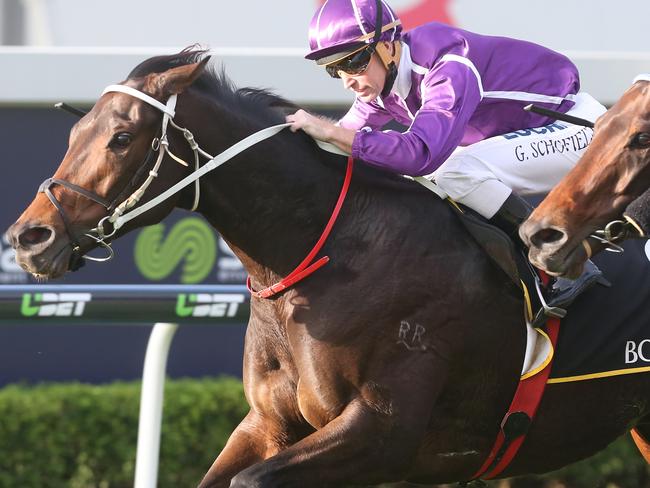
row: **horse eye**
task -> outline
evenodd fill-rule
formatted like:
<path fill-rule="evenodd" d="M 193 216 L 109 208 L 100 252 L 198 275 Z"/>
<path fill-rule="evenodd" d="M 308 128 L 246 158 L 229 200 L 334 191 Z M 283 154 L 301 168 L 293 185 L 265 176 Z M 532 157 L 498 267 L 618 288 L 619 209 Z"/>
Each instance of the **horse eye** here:
<path fill-rule="evenodd" d="M 642 132 L 634 135 L 631 142 L 631 146 L 638 148 L 645 148 L 650 147 L 650 133 L 646 132 Z"/>
<path fill-rule="evenodd" d="M 110 144 L 113 146 L 116 146 L 120 148 L 124 148 L 128 146 L 132 141 L 132 135 L 129 133 L 123 132 L 121 133 L 115 134 Z"/>

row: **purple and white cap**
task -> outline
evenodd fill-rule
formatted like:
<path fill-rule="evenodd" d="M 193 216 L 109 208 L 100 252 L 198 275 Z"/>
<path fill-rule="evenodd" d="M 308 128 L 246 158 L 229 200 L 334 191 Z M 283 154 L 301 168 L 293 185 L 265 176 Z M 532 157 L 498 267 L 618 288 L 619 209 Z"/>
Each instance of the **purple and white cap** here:
<path fill-rule="evenodd" d="M 391 8 L 382 0 L 327 0 L 316 12 L 310 23 L 309 34 L 310 51 L 306 59 L 315 60 L 320 65 L 330 64 L 344 58 L 365 46 L 374 42 L 378 1 L 382 3 L 382 32 L 379 41 L 394 41 L 399 39 L 402 29 L 400 21 Z"/>

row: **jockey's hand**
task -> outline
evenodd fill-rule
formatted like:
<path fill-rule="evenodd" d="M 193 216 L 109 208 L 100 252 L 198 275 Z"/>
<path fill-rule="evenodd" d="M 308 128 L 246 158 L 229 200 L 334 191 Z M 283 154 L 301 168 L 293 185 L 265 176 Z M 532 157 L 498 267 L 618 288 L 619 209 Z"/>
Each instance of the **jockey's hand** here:
<path fill-rule="evenodd" d="M 300 109 L 296 113 L 286 116 L 286 122 L 291 123 L 290 130 L 294 132 L 302 130 L 315 139 L 334 144 L 347 153 L 351 153 L 351 148 L 355 133 L 353 130 L 343 128 L 324 118 L 318 117 Z"/>
<path fill-rule="evenodd" d="M 325 142 L 329 142 L 334 124 L 329 121 L 311 114 L 301 109 L 295 113 L 286 117 L 286 121 L 292 124 L 289 129 L 293 132 L 297 132 L 298 130 L 302 130 L 314 138 Z"/>

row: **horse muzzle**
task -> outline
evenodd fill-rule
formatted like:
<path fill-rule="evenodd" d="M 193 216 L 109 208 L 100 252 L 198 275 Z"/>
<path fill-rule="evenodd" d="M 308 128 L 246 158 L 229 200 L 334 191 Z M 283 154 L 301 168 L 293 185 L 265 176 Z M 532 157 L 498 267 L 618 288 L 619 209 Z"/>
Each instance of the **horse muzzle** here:
<path fill-rule="evenodd" d="M 547 225 L 536 221 L 528 220 L 520 227 L 520 236 L 529 249 L 529 260 L 535 266 L 554 276 L 562 276 L 570 279 L 578 277 L 582 273 L 583 266 L 590 256 L 580 240 L 570 239 L 568 233 L 560 227 Z"/>
<path fill-rule="evenodd" d="M 26 222 L 16 222 L 6 232 L 7 239 L 16 252 L 16 262 L 26 271 L 40 279 L 58 278 L 70 270 L 74 252 L 66 232 L 59 232 L 52 225 Z"/>

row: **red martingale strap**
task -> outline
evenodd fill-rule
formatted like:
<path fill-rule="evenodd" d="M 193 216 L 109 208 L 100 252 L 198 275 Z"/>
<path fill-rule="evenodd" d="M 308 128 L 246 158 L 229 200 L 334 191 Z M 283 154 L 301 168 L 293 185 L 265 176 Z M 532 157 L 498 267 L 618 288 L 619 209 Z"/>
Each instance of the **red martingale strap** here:
<path fill-rule="evenodd" d="M 488 457 L 478 471 L 470 479 L 491 479 L 496 477 L 505 470 L 514 458 L 525 439 L 529 428 L 532 423 L 544 392 L 553 362 L 553 357 L 545 368 L 536 374 L 520 381 L 511 404 L 502 422 L 501 427 L 494 445 Z M 546 331 L 555 350 L 560 326 L 560 320 L 556 318 L 548 318 L 546 326 Z M 545 273 L 540 272 L 543 283 L 547 285 L 549 278 Z"/>
<path fill-rule="evenodd" d="M 348 191 L 352 175 L 354 161 L 352 157 L 348 157 L 345 178 L 336 204 L 323 232 L 315 245 L 304 260 L 288 275 L 280 281 L 270 286 L 259 291 L 252 290 L 250 275 L 247 279 L 247 286 L 252 295 L 258 298 L 269 298 L 279 293 L 292 286 L 326 264 L 329 260 L 329 256 L 325 256 L 312 263 L 311 263 L 324 244 L 330 233 L 333 226 L 336 221 Z"/>

